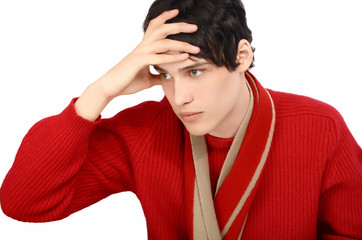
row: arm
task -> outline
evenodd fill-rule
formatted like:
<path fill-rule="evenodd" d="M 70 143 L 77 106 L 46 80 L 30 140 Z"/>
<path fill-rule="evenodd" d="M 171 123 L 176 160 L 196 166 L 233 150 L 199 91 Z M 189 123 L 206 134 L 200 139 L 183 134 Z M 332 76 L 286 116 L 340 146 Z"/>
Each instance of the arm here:
<path fill-rule="evenodd" d="M 73 102 L 59 115 L 44 119 L 33 126 L 24 138 L 12 167 L 6 177 L 0 191 L 1 206 L 5 214 L 13 218 L 24 221 L 41 222 L 61 219 L 104 198 L 113 193 L 124 191 L 133 191 L 133 177 L 129 151 L 132 147 L 133 141 L 125 142 L 124 139 L 131 139 L 137 132 L 127 132 L 127 121 L 118 117 L 117 120 L 123 123 L 124 127 L 113 132 L 113 119 L 91 122 L 80 117 L 76 114 Z M 138 114 L 134 110 L 132 114 Z"/>
<path fill-rule="evenodd" d="M 362 151 L 347 128 L 342 118 L 340 116 L 335 122 L 337 131 L 335 145 L 333 146 L 329 161 L 326 167 L 322 187 L 319 208 L 318 230 L 320 239 L 362 239 Z"/>
<path fill-rule="evenodd" d="M 0 191 L 1 206 L 5 214 L 14 218 L 24 221 L 50 221 L 63 218 L 115 192 L 133 190 L 133 180 L 129 153 L 132 143 L 130 135 L 124 133 L 118 129 L 116 133 L 112 129 L 112 121 L 96 121 L 104 107 L 113 99 L 120 95 L 135 93 L 159 83 L 159 77 L 151 74 L 148 69 L 148 65 L 181 61 L 188 58 L 188 53 L 172 55 L 164 54 L 170 51 L 197 53 L 199 49 L 182 42 L 165 39 L 166 35 L 184 32 L 194 32 L 197 28 L 190 24 L 182 23 L 164 24 L 167 20 L 176 16 L 178 11 L 168 11 L 153 20 L 146 32 L 143 41 L 126 57 L 103 76 L 87 88 L 79 99 L 60 114 L 43 120 L 34 125 L 25 137 L 17 154 L 14 164 L 5 179 Z M 123 117 L 125 123 L 128 117 Z"/>

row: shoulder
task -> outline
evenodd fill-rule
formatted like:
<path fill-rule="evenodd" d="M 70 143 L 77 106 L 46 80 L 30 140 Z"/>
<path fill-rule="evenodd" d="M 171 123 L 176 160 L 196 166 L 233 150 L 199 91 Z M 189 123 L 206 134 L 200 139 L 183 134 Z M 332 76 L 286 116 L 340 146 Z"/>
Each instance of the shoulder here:
<path fill-rule="evenodd" d="M 336 143 L 344 133 L 349 132 L 348 128 L 341 114 L 332 106 L 328 104 L 310 97 L 294 94 L 268 90 L 273 100 L 276 114 L 276 119 L 279 124 L 284 126 L 287 125 L 292 125 L 301 131 L 312 131 L 318 135 L 323 135 L 326 139 L 331 138 Z"/>
<path fill-rule="evenodd" d="M 276 134 L 280 139 L 284 139 L 287 145 L 291 145 L 294 140 L 295 145 L 302 144 L 309 144 L 308 147 L 304 146 L 303 151 L 314 149 L 320 154 L 324 151 L 330 159 L 337 159 L 348 164 L 353 160 L 355 169 L 360 168 L 362 153 L 361 149 L 348 128 L 341 114 L 332 106 L 321 101 L 308 97 L 299 95 L 268 90 L 273 100 L 276 114 Z"/>
<path fill-rule="evenodd" d="M 304 116 L 313 116 L 327 118 L 333 121 L 341 121 L 342 117 L 338 111 L 332 106 L 328 104 L 310 97 L 305 96 L 296 94 L 281 92 L 276 91 L 268 89 L 268 93 L 269 92 L 273 100 L 276 112 L 276 117 L 278 118 Z"/>

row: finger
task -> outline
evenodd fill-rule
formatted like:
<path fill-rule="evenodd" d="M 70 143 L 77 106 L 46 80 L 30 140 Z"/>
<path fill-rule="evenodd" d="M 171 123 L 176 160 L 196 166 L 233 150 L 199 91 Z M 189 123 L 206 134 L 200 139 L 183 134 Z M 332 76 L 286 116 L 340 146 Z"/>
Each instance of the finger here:
<path fill-rule="evenodd" d="M 171 19 L 177 16 L 179 12 L 179 10 L 178 9 L 174 9 L 172 10 L 166 11 L 161 14 L 155 18 L 151 20 L 146 30 L 145 35 L 146 36 L 150 34 L 148 33 L 151 33 L 160 26 L 167 22 L 166 21 Z"/>
<path fill-rule="evenodd" d="M 190 44 L 186 42 L 168 39 L 164 39 L 153 43 L 146 47 L 148 48 L 150 53 L 162 54 L 163 53 L 175 51 L 176 52 L 186 52 L 192 54 L 197 54 L 200 52 L 200 48 L 196 46 Z"/>
<path fill-rule="evenodd" d="M 156 65 L 170 63 L 184 61 L 188 59 L 189 58 L 189 54 L 187 53 L 179 53 L 175 54 L 157 54 L 153 55 L 148 59 L 147 59 L 150 64 L 152 65 Z"/>
<path fill-rule="evenodd" d="M 192 33 L 197 31 L 198 30 L 198 26 L 194 24 L 191 24 L 183 22 L 179 22 L 177 23 L 163 24 L 161 26 L 144 38 L 145 41 L 152 41 L 165 38 L 169 35 L 172 35 L 182 33 Z"/>

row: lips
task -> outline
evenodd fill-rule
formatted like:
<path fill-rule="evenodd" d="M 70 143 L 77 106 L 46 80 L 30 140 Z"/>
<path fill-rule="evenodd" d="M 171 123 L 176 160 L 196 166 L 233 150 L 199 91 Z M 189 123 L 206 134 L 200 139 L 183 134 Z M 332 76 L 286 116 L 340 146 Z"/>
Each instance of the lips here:
<path fill-rule="evenodd" d="M 184 112 L 179 114 L 181 119 L 185 122 L 191 122 L 196 120 L 202 113 L 203 112 Z"/>

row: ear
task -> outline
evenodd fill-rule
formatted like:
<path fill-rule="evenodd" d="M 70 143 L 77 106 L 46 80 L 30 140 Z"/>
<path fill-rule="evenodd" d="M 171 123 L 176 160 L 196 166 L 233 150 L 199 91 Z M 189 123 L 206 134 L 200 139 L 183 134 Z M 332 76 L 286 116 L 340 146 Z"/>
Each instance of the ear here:
<path fill-rule="evenodd" d="M 240 64 L 237 68 L 238 71 L 241 72 L 246 72 L 249 68 L 252 63 L 254 54 L 252 48 L 250 44 L 246 39 L 243 39 L 239 41 L 238 47 L 238 51 L 236 57 L 236 62 Z"/>

